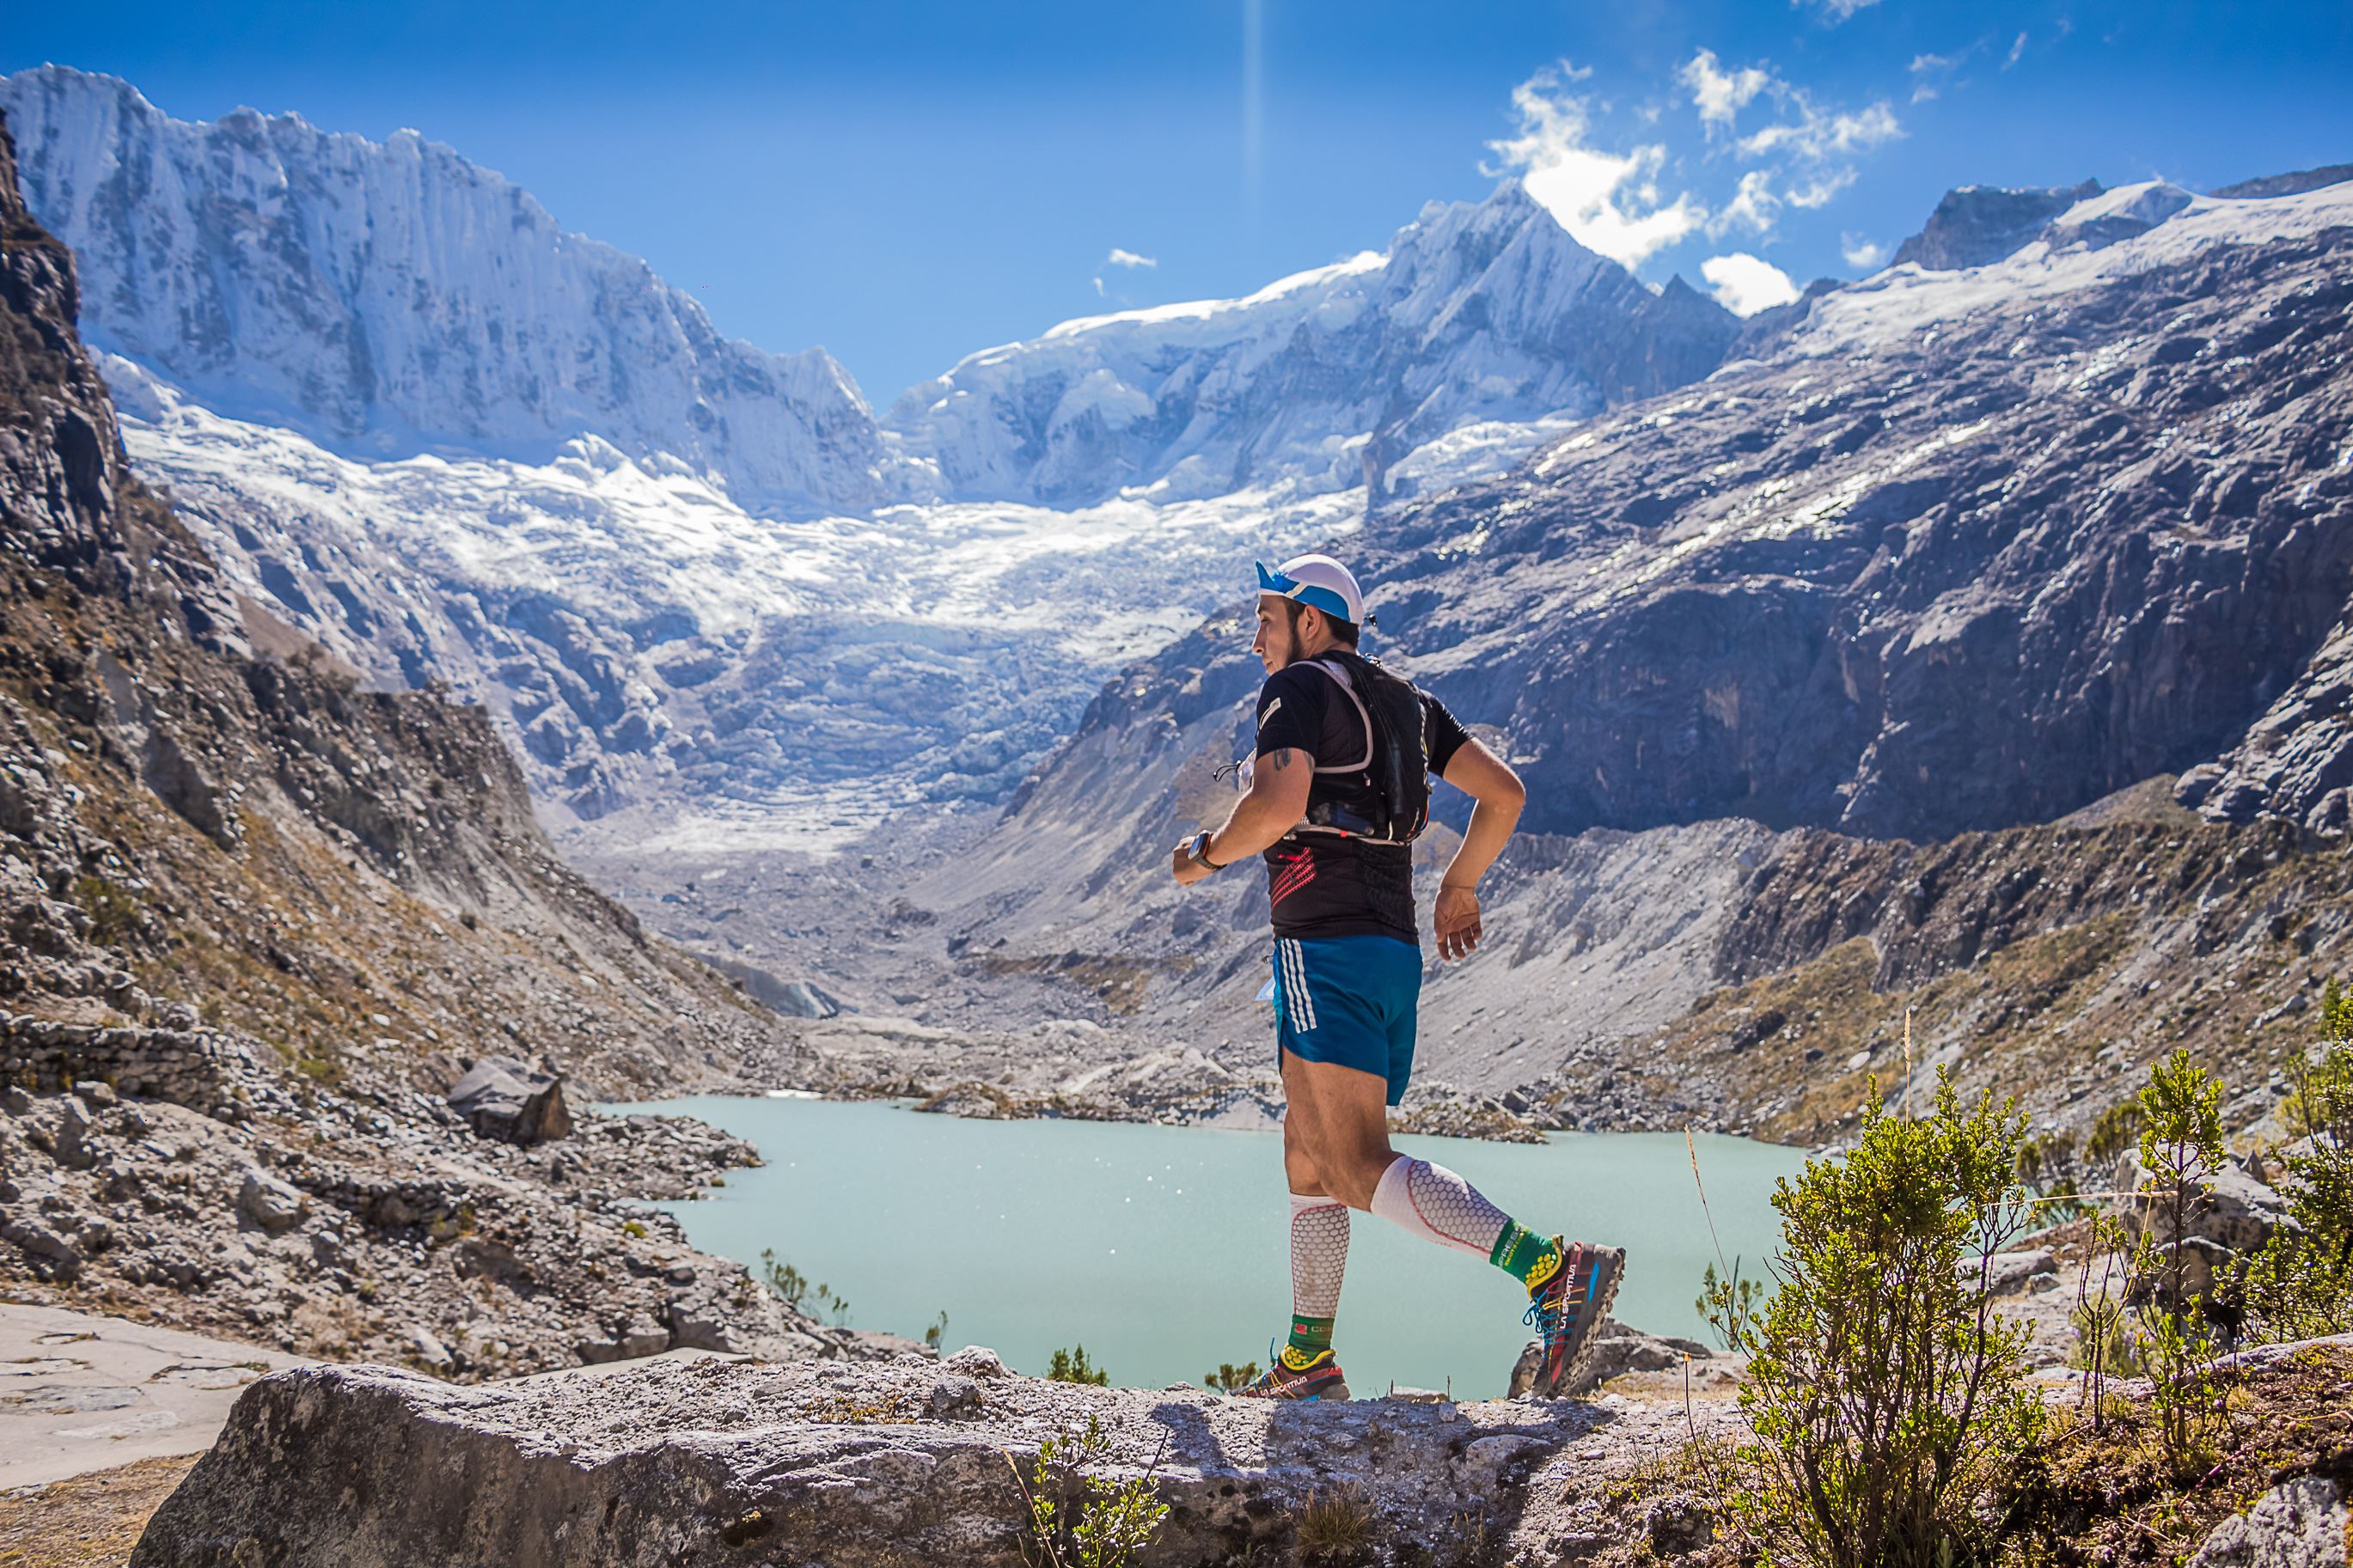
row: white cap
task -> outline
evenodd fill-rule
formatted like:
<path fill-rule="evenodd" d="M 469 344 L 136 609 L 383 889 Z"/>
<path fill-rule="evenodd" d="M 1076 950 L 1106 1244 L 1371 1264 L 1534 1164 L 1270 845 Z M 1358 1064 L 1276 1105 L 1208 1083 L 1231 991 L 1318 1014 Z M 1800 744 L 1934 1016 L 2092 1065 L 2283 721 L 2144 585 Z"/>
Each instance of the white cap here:
<path fill-rule="evenodd" d="M 1272 572 L 1262 562 L 1256 564 L 1260 590 L 1306 604 L 1353 625 L 1361 625 L 1364 620 L 1363 595 L 1356 579 L 1346 567 L 1327 554 L 1313 553 L 1293 558 Z"/>

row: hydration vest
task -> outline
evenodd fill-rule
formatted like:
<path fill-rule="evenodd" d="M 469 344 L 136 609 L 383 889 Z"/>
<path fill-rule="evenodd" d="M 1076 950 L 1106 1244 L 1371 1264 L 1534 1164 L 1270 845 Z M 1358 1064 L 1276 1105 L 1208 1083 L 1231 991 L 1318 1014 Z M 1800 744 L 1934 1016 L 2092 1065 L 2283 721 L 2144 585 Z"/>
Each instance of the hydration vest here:
<path fill-rule="evenodd" d="M 1363 719 L 1366 739 L 1365 756 L 1353 763 L 1314 766 L 1306 816 L 1293 833 L 1328 835 L 1396 845 L 1409 844 L 1426 826 L 1430 801 L 1428 710 L 1419 693 L 1409 683 L 1362 655 L 1337 650 L 1310 663 L 1336 683 Z"/>

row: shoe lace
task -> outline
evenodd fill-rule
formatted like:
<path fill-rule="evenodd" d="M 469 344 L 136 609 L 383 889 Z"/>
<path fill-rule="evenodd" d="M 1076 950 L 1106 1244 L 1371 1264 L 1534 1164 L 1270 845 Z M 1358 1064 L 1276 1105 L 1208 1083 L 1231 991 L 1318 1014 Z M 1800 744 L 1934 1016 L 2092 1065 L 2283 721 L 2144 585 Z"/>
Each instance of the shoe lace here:
<path fill-rule="evenodd" d="M 1533 1326 L 1548 1349 L 1556 1344 L 1565 1335 L 1572 1317 L 1565 1293 L 1557 1301 L 1550 1302 L 1541 1300 L 1532 1303 L 1522 1317 L 1524 1325 Z"/>

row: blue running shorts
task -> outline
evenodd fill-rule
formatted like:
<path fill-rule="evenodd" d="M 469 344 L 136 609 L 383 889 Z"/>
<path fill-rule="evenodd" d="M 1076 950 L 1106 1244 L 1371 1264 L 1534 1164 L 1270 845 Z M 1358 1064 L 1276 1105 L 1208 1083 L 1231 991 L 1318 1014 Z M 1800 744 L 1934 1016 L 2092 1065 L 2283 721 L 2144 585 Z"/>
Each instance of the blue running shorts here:
<path fill-rule="evenodd" d="M 1287 1051 L 1305 1060 L 1331 1064 L 1370 1073 L 1387 1079 L 1387 1104 L 1398 1105 L 1406 1089 L 1413 1061 L 1422 963 L 1417 944 L 1388 936 L 1362 935 L 1323 939 L 1276 939 L 1271 997 L 1276 1012 L 1279 1051 Z"/>

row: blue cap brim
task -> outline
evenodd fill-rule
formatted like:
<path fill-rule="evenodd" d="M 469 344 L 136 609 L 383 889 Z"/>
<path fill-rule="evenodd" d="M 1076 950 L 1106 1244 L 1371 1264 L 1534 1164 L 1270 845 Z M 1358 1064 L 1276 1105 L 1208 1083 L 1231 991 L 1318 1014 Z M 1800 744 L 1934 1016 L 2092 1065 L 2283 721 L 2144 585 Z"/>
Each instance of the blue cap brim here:
<path fill-rule="evenodd" d="M 1345 598 L 1335 591 L 1317 584 L 1302 584 L 1298 581 L 1278 572 L 1270 571 L 1262 563 L 1254 563 L 1261 591 L 1278 595 L 1318 609 L 1340 622 L 1353 624 L 1349 607 Z"/>

